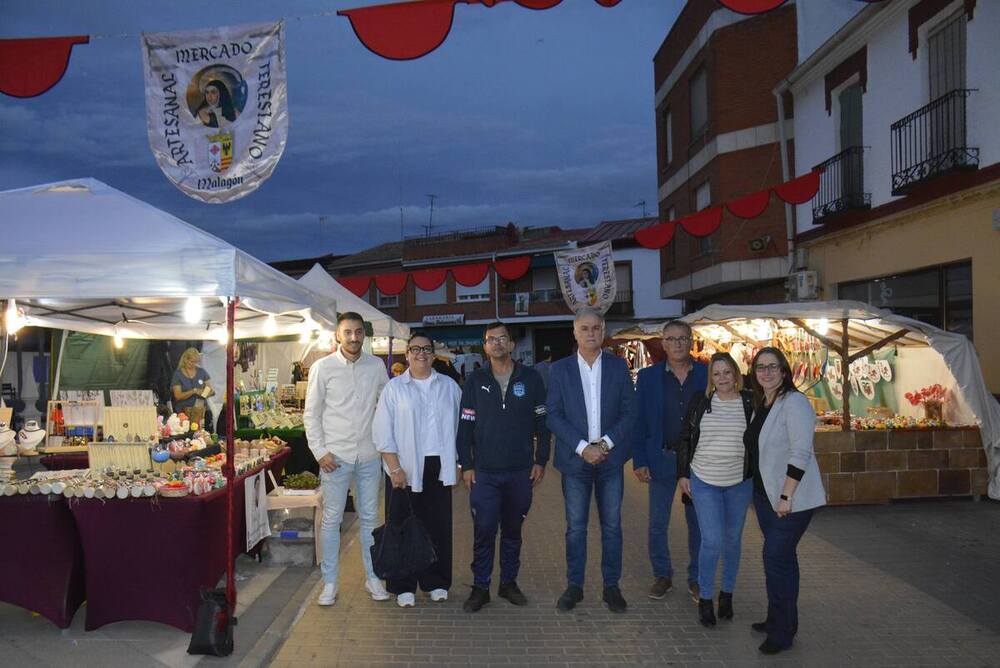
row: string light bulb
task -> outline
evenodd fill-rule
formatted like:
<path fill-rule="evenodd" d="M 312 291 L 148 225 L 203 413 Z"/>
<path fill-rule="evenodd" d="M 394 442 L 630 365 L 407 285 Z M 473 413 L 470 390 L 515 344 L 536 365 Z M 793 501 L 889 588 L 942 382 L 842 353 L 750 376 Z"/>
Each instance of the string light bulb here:
<path fill-rule="evenodd" d="M 269 314 L 266 319 L 263 328 L 263 332 L 266 337 L 271 337 L 275 335 L 277 331 L 277 325 L 276 318 L 274 314 Z"/>
<path fill-rule="evenodd" d="M 18 308 L 14 299 L 10 299 L 7 306 L 5 317 L 7 333 L 10 335 L 14 334 L 24 326 L 24 319 L 23 314 Z"/>
<path fill-rule="evenodd" d="M 197 297 L 191 297 L 186 300 L 184 308 L 184 318 L 187 323 L 193 324 L 199 322 L 202 316 L 203 308 L 201 299 Z"/>

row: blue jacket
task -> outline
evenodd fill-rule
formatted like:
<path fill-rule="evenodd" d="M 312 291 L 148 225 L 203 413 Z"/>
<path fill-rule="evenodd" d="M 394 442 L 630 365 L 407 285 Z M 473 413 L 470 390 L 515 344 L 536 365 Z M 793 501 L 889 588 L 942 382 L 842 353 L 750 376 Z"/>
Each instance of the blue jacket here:
<path fill-rule="evenodd" d="M 667 408 L 664 396 L 664 374 L 666 374 L 666 362 L 661 362 L 639 371 L 636 387 L 638 413 L 633 435 L 633 469 L 648 467 L 651 475 L 655 479 L 666 479 L 677 476 L 677 457 L 674 451 L 665 451 L 664 412 Z M 705 392 L 707 376 L 705 365 L 695 361 L 689 377 L 682 391 L 683 401 L 681 406 L 677 407 L 676 420 L 679 427 L 687 413 L 688 404 L 692 395 Z"/>
<path fill-rule="evenodd" d="M 547 425 L 556 438 L 555 465 L 563 474 L 583 474 L 589 465 L 576 452 L 579 441 L 589 441 L 586 407 L 578 361 L 578 355 L 574 354 L 551 364 L 547 398 Z M 602 466 L 622 467 L 631 457 L 632 443 L 631 433 L 635 419 L 634 387 L 625 362 L 614 355 L 602 352 L 601 399 L 601 421 L 602 433 L 610 437 L 615 446 Z"/>
<path fill-rule="evenodd" d="M 550 435 L 545 423 L 546 405 L 546 391 L 541 377 L 534 369 L 515 362 L 505 395 L 495 377 L 490 364 L 474 371 L 467 377 L 462 394 L 460 419 L 457 440 L 458 461 L 463 470 L 476 470 L 490 472 L 504 472 L 530 469 L 534 463 L 545 467 L 550 456 Z"/>

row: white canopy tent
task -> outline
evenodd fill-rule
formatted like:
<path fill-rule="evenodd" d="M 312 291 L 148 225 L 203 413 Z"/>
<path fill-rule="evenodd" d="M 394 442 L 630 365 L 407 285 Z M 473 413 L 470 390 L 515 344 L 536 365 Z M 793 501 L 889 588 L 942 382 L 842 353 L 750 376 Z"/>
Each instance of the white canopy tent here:
<path fill-rule="evenodd" d="M 335 300 L 317 295 L 303 285 L 210 234 L 96 180 L 87 178 L 0 192 L 0 213 L 6 234 L 0 250 L 0 338 L 6 346 L 8 332 L 18 326 L 40 326 L 130 338 L 233 340 L 239 338 L 298 333 L 323 327 L 333 330 L 336 320 Z M 233 499 L 233 420 L 230 406 L 226 467 L 228 528 L 231 532 L 235 510 Z M 227 541 L 227 598 L 233 612 L 236 604 L 233 541 Z M 233 396 L 233 345 L 226 345 L 226 396 Z"/>
<path fill-rule="evenodd" d="M 398 339 L 405 339 L 410 336 L 410 328 L 405 324 L 398 322 L 351 292 L 332 277 L 322 266 L 317 263 L 306 273 L 297 280 L 314 292 L 335 301 L 339 312 L 351 311 L 360 314 L 367 322 L 371 323 L 374 337 L 392 337 Z"/>
<path fill-rule="evenodd" d="M 843 352 L 852 360 L 890 343 L 905 348 L 923 348 L 936 354 L 945 368 L 954 378 L 954 386 L 980 428 L 989 463 L 990 478 L 988 494 L 991 498 L 1000 499 L 1000 405 L 987 389 L 974 346 L 966 336 L 942 330 L 928 324 L 859 302 L 849 301 L 831 301 L 749 305 L 712 305 L 682 318 L 696 329 L 722 328 L 736 333 L 758 322 L 787 322 L 800 326 L 828 346 L 832 354 Z M 664 323 L 647 323 L 617 332 L 613 336 L 620 338 L 646 338 L 659 335 Z M 845 382 L 845 392 L 850 388 Z"/>
<path fill-rule="evenodd" d="M 65 329 L 126 338 L 171 339 L 224 339 L 225 297 L 239 297 L 235 329 L 236 339 L 299 333 L 305 328 L 335 328 L 336 300 L 315 293 L 257 259 L 214 236 L 148 204 L 89 178 L 0 192 L 0 210 L 7 232 L 0 253 L 0 299 L 15 299 L 24 316 L 23 325 Z M 201 313 L 195 318 L 183 317 L 190 298 L 201 299 Z"/>

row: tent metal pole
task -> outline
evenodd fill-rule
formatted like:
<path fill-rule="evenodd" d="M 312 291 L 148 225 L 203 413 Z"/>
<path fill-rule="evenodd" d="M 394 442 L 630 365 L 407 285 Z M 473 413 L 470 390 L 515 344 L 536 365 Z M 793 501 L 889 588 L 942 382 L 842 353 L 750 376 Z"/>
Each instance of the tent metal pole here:
<path fill-rule="evenodd" d="M 388 338 L 388 344 L 387 365 L 386 363 L 387 371 L 387 375 L 392 379 L 393 352 L 393 337 L 391 334 Z"/>
<path fill-rule="evenodd" d="M 851 427 L 851 416 L 849 402 L 851 387 L 849 380 L 850 370 L 849 333 L 848 335 L 849 319 L 841 319 L 842 330 L 840 354 L 843 368 L 843 382 L 842 399 L 843 403 L 842 426 L 842 431 L 850 431 Z"/>
<path fill-rule="evenodd" d="M 226 489 L 227 505 L 226 560 L 226 592 L 230 618 L 234 615 L 236 608 L 236 594 L 234 564 L 235 555 L 233 530 L 235 526 L 234 487 L 235 476 L 234 463 L 235 453 L 234 430 L 235 415 L 234 386 L 234 331 L 236 298 L 229 298 L 227 302 L 226 315 L 227 338 L 226 347 L 226 458 L 224 473 L 227 482 Z"/>

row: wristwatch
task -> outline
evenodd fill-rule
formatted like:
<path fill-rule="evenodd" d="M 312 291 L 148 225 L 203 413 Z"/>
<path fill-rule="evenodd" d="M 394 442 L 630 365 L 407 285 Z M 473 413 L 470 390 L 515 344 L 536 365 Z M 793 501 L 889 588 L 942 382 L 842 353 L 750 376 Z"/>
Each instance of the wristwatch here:
<path fill-rule="evenodd" d="M 790 499 L 787 495 L 783 494 L 782 493 L 779 497 L 780 500 L 786 501 L 790 501 Z"/>
<path fill-rule="evenodd" d="M 609 454 L 610 450 L 606 440 L 603 438 L 600 439 L 593 444 L 600 448 L 604 455 Z"/>

